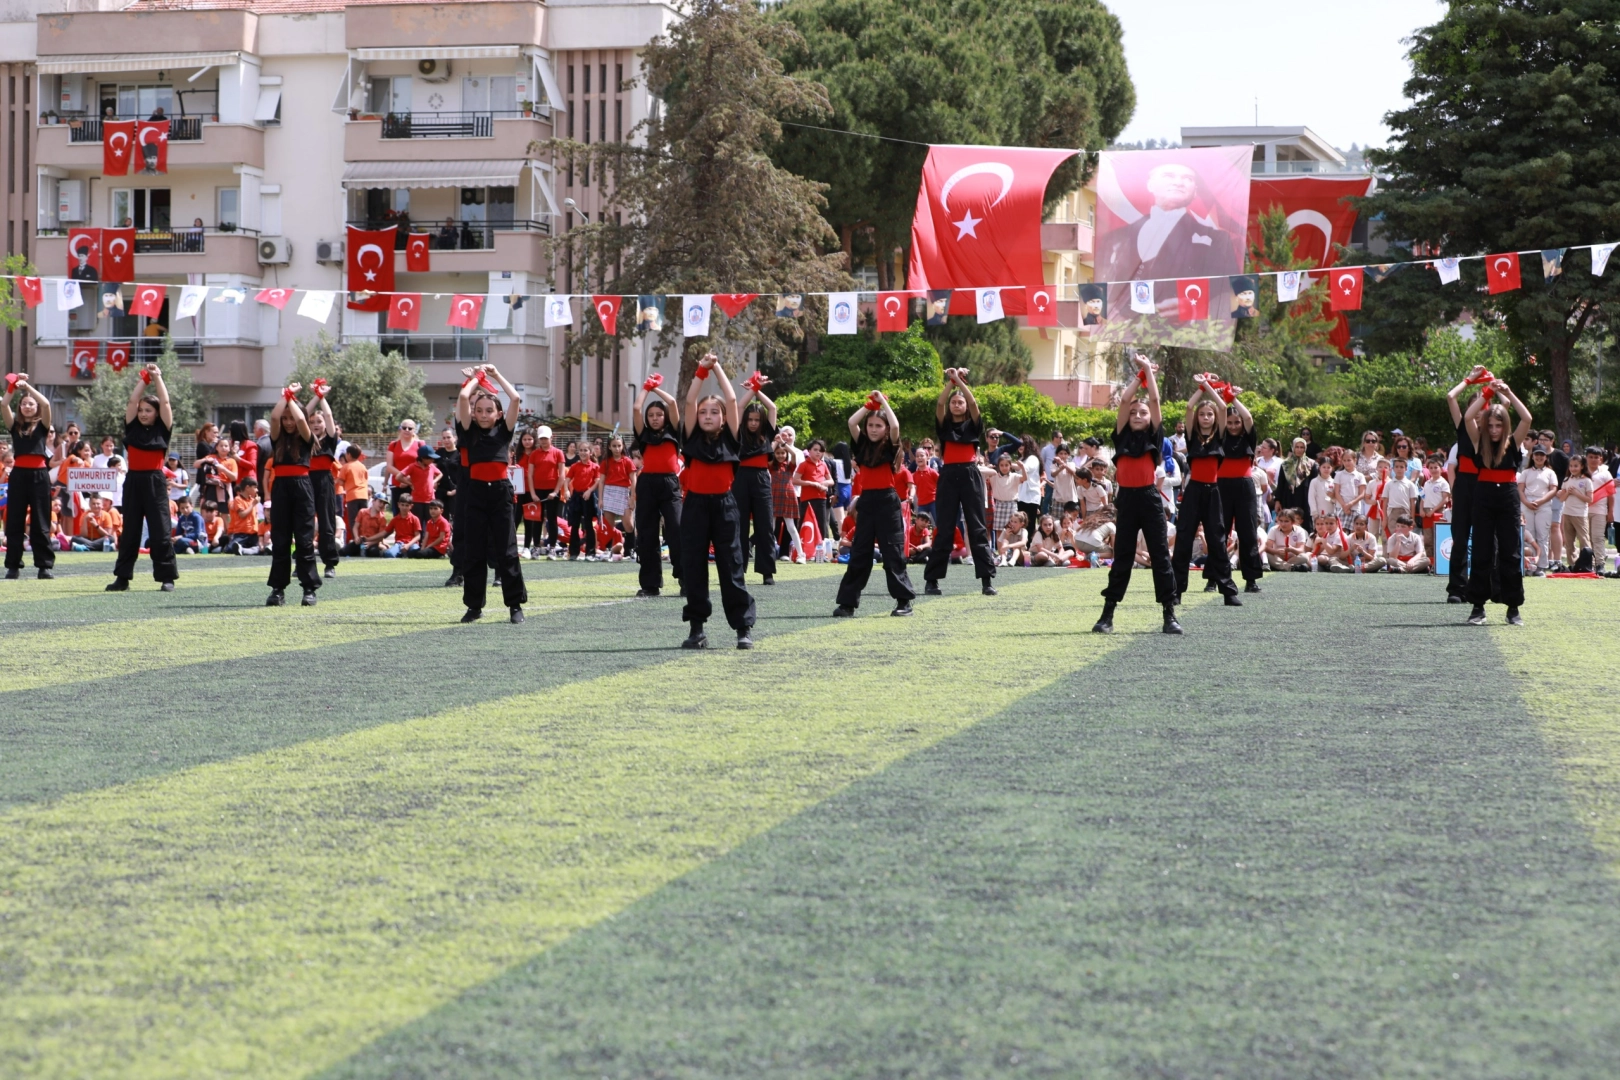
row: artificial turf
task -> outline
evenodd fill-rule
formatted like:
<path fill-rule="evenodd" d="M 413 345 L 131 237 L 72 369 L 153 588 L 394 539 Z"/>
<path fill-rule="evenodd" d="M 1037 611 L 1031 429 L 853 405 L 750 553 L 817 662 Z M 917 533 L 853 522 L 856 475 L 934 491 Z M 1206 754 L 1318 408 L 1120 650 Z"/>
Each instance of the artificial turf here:
<path fill-rule="evenodd" d="M 787 567 L 761 598 L 758 650 L 679 653 L 678 599 L 635 602 L 633 566 L 529 563 L 532 621 L 459 627 L 442 565 L 346 563 L 317 610 L 262 610 L 262 560 L 193 560 L 178 592 L 96 596 L 106 560 L 76 559 L 61 580 L 0 592 L 0 927 L 0 1074 L 52 1076 L 1118 1076 L 1122 1077 L 1611 1076 L 1620 1038 L 1619 743 L 1599 665 L 1582 668 L 1567 635 L 1599 658 L 1620 644 L 1611 582 L 1532 582 L 1527 628 L 1468 629 L 1429 581 L 1282 575 L 1240 611 L 1190 604 L 1185 638 L 1163 638 L 1141 580 L 1111 639 L 1091 635 L 1100 573 L 1003 571 L 1003 596 L 986 600 L 960 572 L 910 620 L 886 619 L 879 576 L 856 621 L 829 620 L 836 567 Z M 98 640 L 122 654 L 98 668 Z"/>

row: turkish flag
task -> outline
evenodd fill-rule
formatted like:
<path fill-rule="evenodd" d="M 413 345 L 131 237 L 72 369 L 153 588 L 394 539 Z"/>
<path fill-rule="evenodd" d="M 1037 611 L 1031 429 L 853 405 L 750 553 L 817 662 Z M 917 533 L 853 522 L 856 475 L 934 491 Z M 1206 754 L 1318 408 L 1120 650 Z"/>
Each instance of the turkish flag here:
<path fill-rule="evenodd" d="M 379 294 L 362 301 L 348 300 L 348 307 L 353 310 L 370 311 L 384 311 L 389 309 L 389 299 L 385 294 L 393 291 L 395 282 L 395 262 L 394 257 L 396 226 L 374 231 L 363 230 L 348 226 L 346 236 L 347 287 L 350 292 L 368 292 Z"/>
<path fill-rule="evenodd" d="M 1363 268 L 1358 266 L 1333 269 L 1328 272 L 1330 283 L 1330 309 L 1336 311 L 1344 311 L 1359 310 L 1362 305 L 1362 296 L 1364 280 Z"/>
<path fill-rule="evenodd" d="M 910 293 L 901 291 L 878 292 L 876 308 L 878 332 L 903 332 L 909 328 L 909 303 Z"/>
<path fill-rule="evenodd" d="M 134 299 L 129 309 L 129 315 L 140 316 L 154 319 L 159 317 L 167 287 L 160 285 L 141 285 L 136 288 Z"/>
<path fill-rule="evenodd" d="M 485 296 L 481 294 L 457 294 L 452 297 L 448 326 L 471 330 L 477 329 Z"/>
<path fill-rule="evenodd" d="M 430 235 L 425 233 L 412 233 L 407 236 L 406 259 L 406 268 L 408 272 L 418 273 L 430 271 Z"/>
<path fill-rule="evenodd" d="M 1055 287 L 1042 285 L 1026 287 L 1027 325 L 1031 327 L 1058 327 L 1058 323 L 1055 293 Z"/>
<path fill-rule="evenodd" d="M 419 329 L 421 309 L 421 294 L 397 294 L 392 297 L 389 309 L 387 324 L 389 329 L 393 329 L 414 332 Z"/>
<path fill-rule="evenodd" d="M 156 121 L 148 120 L 138 122 L 137 141 L 145 170 L 160 173 L 167 173 L 167 153 L 170 125 L 168 119 Z"/>
<path fill-rule="evenodd" d="M 740 293 L 738 294 L 714 294 L 712 298 L 715 304 L 723 310 L 729 318 L 736 318 L 759 294 L 749 293 Z"/>
<path fill-rule="evenodd" d="M 123 121 L 105 120 L 102 125 L 103 139 L 103 174 L 109 176 L 124 176 L 129 172 L 136 143 L 136 120 Z"/>
<path fill-rule="evenodd" d="M 42 279 L 38 277 L 18 277 L 17 282 L 18 292 L 26 307 L 31 308 L 38 306 L 42 301 L 43 296 L 42 285 Z"/>
<path fill-rule="evenodd" d="M 99 280 L 101 263 L 101 246 L 102 230 L 98 228 L 74 228 L 69 231 L 67 249 L 68 277 L 77 280 Z M 79 261 L 81 255 L 86 259 L 81 269 Z"/>
<path fill-rule="evenodd" d="M 591 300 L 605 333 L 610 336 L 615 336 L 617 319 L 622 301 L 622 297 L 617 295 L 592 295 Z"/>
<path fill-rule="evenodd" d="M 1179 317 L 1182 321 L 1203 320 L 1209 318 L 1209 296 L 1210 284 L 1208 279 L 1183 279 L 1177 281 L 1177 290 Z"/>
<path fill-rule="evenodd" d="M 1487 255 L 1486 262 L 1488 285 L 1488 291 L 1491 295 L 1521 288 L 1519 255 L 1515 252 Z"/>
<path fill-rule="evenodd" d="M 950 314 L 975 314 L 974 290 L 994 287 L 1007 288 L 1005 313 L 1025 314 L 1024 284 L 1044 278 L 1040 235 L 1042 203 L 1046 186 L 1056 168 L 1075 154 L 1074 150 L 1015 147 L 932 145 L 924 165 L 912 230 L 912 249 L 906 285 L 913 290 L 953 288 Z"/>
<path fill-rule="evenodd" d="M 257 302 L 267 304 L 279 310 L 283 310 L 294 293 L 294 289 L 282 288 L 267 288 L 259 291 L 255 297 Z"/>
<path fill-rule="evenodd" d="M 72 351 L 71 369 L 74 377 L 84 379 L 93 379 L 95 375 L 95 370 L 100 351 L 100 342 L 89 342 L 75 345 Z"/>
<path fill-rule="evenodd" d="M 1262 213 L 1276 207 L 1285 213 L 1295 244 L 1296 259 L 1308 262 L 1311 268 L 1325 268 L 1337 261 L 1336 247 L 1350 245 L 1357 212 L 1348 199 L 1368 195 L 1373 183 L 1373 178 L 1347 180 L 1302 176 L 1251 180 L 1248 219 L 1248 239 L 1251 247 L 1261 244 L 1260 218 Z M 1347 319 L 1339 313 L 1329 339 L 1345 358 L 1352 356 Z"/>
<path fill-rule="evenodd" d="M 123 229 L 103 228 L 101 240 L 102 246 L 101 277 L 103 281 L 123 283 L 135 280 L 134 251 L 136 230 L 132 227 Z"/>
<path fill-rule="evenodd" d="M 132 342 L 107 342 L 106 364 L 116 372 L 121 372 L 129 365 L 132 347 Z"/>

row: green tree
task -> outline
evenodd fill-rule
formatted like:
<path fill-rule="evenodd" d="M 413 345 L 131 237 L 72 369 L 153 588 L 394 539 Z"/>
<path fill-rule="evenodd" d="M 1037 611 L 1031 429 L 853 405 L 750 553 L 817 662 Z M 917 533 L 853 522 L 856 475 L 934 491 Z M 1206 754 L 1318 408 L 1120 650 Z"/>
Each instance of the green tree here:
<path fill-rule="evenodd" d="M 841 389 L 864 392 L 879 387 L 942 386 L 943 366 L 938 352 L 924 334 L 922 322 L 913 322 L 905 333 L 875 334 L 866 329 L 854 336 L 827 337 L 822 344 L 822 351 L 799 367 L 792 389 L 803 394 L 824 389 Z"/>
<path fill-rule="evenodd" d="M 1284 303 L 1277 300 L 1276 277 L 1267 275 L 1258 278 L 1257 318 L 1237 321 L 1233 357 L 1245 372 L 1239 384 L 1278 399 L 1293 408 L 1320 403 L 1327 398 L 1328 386 L 1319 358 L 1334 349 L 1329 337 L 1337 321 L 1323 310 L 1328 295 L 1325 277 L 1303 291 L 1295 301 Z M 1281 206 L 1263 208 L 1259 216 L 1260 236 L 1249 252 L 1251 270 L 1307 270 L 1310 261 L 1297 257 L 1294 236 Z"/>
<path fill-rule="evenodd" d="M 375 342 L 359 341 L 340 348 L 324 331 L 312 339 L 298 339 L 293 346 L 295 365 L 292 379 L 308 388 L 317 377 L 324 377 L 331 386 L 330 402 L 335 421 L 347 433 L 380 433 L 393 431 L 404 419 L 414 419 L 425 433 L 434 419 L 423 391 L 424 377 L 396 351 L 384 353 Z"/>
<path fill-rule="evenodd" d="M 78 387 L 76 407 L 86 436 L 123 435 L 126 410 L 133 386 L 139 377 L 137 367 L 132 365 L 119 373 L 102 366 L 98 367 L 97 376 L 89 385 Z M 179 363 L 172 340 L 165 338 L 162 351 L 156 359 L 167 387 L 176 432 L 193 431 L 200 427 L 207 417 L 212 404 L 209 393 L 195 384 L 188 369 Z"/>
<path fill-rule="evenodd" d="M 1613 137 L 1614 118 L 1620 115 L 1620 10 L 1613 0 L 1453 0 L 1441 20 L 1415 33 L 1410 53 L 1413 75 L 1404 88 L 1413 105 L 1387 115 L 1395 137 L 1385 151 L 1369 151 L 1368 158 L 1387 175 L 1363 207 L 1381 217 L 1386 234 L 1456 256 L 1562 247 L 1604 240 L 1620 227 L 1620 141 Z M 1620 298 L 1620 274 L 1591 275 L 1586 255 L 1571 252 L 1561 277 L 1543 282 L 1534 256 L 1526 261 L 1523 289 L 1488 297 L 1479 291 L 1486 271 L 1482 260 L 1463 262 L 1463 283 L 1440 287 L 1434 275 L 1397 275 L 1412 280 L 1390 294 L 1413 314 L 1448 317 L 1464 307 L 1498 313 L 1521 350 L 1535 357 L 1551 400 L 1553 425 L 1564 436 L 1580 435 L 1569 367 L 1578 342 Z M 1383 288 L 1368 290 L 1375 305 Z"/>
<path fill-rule="evenodd" d="M 1371 356 L 1356 360 L 1347 370 L 1329 377 L 1341 398 L 1347 402 L 1370 401 L 1379 389 L 1448 389 L 1469 374 L 1476 365 L 1484 365 L 1495 373 L 1510 368 L 1516 361 L 1516 349 L 1505 331 L 1488 326 L 1475 326 L 1471 337 L 1465 337 L 1456 327 L 1444 326 L 1429 333 L 1420 350 Z"/>
<path fill-rule="evenodd" d="M 681 21 L 648 45 L 643 54 L 646 83 L 663 105 L 628 134 L 633 141 L 584 144 L 558 139 L 540 145 L 580 169 L 589 166 L 610 208 L 604 220 L 583 225 L 553 240 L 551 249 L 571 267 L 576 291 L 610 288 L 620 294 L 698 294 L 737 290 L 760 293 L 832 292 L 848 283 L 834 233 L 821 215 L 824 187 L 774 164 L 765 150 L 782 136 L 778 116 L 826 116 L 826 93 L 812 81 L 786 76 L 772 53 L 790 48 L 795 33 L 787 24 L 766 19 L 749 0 L 692 0 Z M 803 340 L 801 319 L 777 319 L 761 304 L 752 304 L 735 320 L 716 313 L 714 334 L 684 340 L 678 392 L 683 392 L 700 357 L 711 348 L 734 356 L 764 353 L 779 365 L 792 363 L 786 344 Z M 570 359 L 600 352 L 608 343 L 598 323 L 590 317 L 567 347 Z M 679 318 L 668 321 L 659 341 L 663 352 L 683 345 Z M 824 303 L 807 303 L 803 319 L 825 318 Z M 634 319 L 623 319 L 621 333 L 635 333 Z"/>
<path fill-rule="evenodd" d="M 1012 386 L 1025 383 L 1033 365 L 1033 354 L 1021 338 L 1015 320 L 1006 319 L 980 325 L 972 318 L 956 317 L 948 320 L 944 326 L 929 328 L 927 332 L 938 350 L 944 367 L 966 367 L 974 383 L 994 383 Z"/>
<path fill-rule="evenodd" d="M 16 289 L 15 278 L 37 276 L 37 270 L 25 254 L 7 254 L 0 270 L 5 276 L 0 278 L 0 326 L 10 331 L 25 326 L 25 306 Z"/>

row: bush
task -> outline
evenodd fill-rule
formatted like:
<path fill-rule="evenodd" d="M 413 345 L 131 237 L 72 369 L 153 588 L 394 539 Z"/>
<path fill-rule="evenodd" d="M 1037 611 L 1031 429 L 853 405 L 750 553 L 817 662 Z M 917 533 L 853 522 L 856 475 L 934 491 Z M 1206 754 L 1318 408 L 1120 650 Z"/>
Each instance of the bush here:
<path fill-rule="evenodd" d="M 875 387 L 893 387 L 940 386 L 943 380 L 943 366 L 938 352 L 924 335 L 921 321 L 912 323 L 905 333 L 876 335 L 864 331 L 856 335 L 823 338 L 820 355 L 800 363 L 793 390 L 803 393 L 836 389 L 865 392 Z"/>

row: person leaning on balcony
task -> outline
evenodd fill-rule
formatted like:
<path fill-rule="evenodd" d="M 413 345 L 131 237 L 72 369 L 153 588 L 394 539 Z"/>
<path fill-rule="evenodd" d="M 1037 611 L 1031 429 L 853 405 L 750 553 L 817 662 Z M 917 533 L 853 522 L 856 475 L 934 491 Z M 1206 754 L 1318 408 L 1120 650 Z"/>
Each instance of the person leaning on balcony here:
<path fill-rule="evenodd" d="M 197 252 L 203 250 L 204 221 L 198 216 L 190 228 L 183 230 L 183 247 L 186 252 Z"/>

